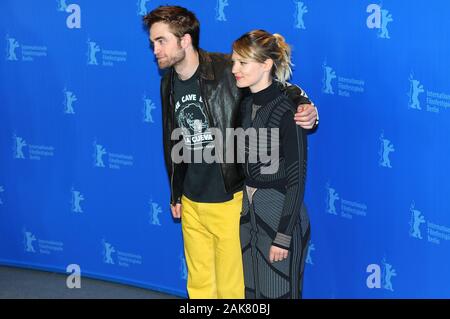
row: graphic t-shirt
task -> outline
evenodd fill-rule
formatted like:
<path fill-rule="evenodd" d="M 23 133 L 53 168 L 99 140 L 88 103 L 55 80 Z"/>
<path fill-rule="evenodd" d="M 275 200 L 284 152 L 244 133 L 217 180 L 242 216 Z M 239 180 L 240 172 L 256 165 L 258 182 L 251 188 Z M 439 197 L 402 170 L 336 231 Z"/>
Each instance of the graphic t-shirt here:
<path fill-rule="evenodd" d="M 210 130 L 210 125 L 207 112 L 201 97 L 198 79 L 198 70 L 190 79 L 183 81 L 176 76 L 174 82 L 175 122 L 176 126 L 183 131 L 184 150 L 190 152 L 191 161 L 189 161 L 183 187 L 183 194 L 190 199 L 197 202 L 215 203 L 216 202 L 223 202 L 233 199 L 232 195 L 226 193 L 219 163 L 205 163 L 203 156 L 203 152 L 210 154 L 214 154 L 214 137 Z"/>

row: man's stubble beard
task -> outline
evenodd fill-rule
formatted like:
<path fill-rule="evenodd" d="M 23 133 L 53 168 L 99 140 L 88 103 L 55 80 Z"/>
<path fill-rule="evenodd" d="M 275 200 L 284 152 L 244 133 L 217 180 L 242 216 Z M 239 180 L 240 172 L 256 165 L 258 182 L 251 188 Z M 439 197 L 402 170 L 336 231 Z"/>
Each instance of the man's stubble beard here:
<path fill-rule="evenodd" d="M 186 54 L 184 50 L 179 50 L 176 55 L 170 58 L 170 60 L 164 60 L 164 62 L 160 63 L 160 60 L 158 60 L 158 64 L 160 69 L 163 69 L 175 66 L 184 60 L 186 56 Z"/>

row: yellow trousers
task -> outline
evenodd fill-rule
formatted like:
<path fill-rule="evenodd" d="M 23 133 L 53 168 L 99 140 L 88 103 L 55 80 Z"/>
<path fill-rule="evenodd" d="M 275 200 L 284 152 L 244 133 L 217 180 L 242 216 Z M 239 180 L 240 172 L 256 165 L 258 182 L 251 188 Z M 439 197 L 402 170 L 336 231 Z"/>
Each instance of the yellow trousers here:
<path fill-rule="evenodd" d="M 237 192 L 231 201 L 219 203 L 200 203 L 192 201 L 184 196 L 182 198 L 182 228 L 186 260 L 188 271 L 187 287 L 189 298 L 196 299 L 244 299 L 244 287 L 243 270 L 239 231 L 240 215 L 242 208 L 242 192 Z"/>

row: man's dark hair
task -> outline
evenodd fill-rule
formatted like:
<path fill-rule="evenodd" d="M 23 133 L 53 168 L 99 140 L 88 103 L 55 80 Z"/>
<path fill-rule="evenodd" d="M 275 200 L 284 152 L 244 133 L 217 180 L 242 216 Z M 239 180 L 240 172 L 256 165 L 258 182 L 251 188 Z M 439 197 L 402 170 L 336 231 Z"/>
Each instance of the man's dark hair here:
<path fill-rule="evenodd" d="M 192 41 L 192 45 L 197 51 L 199 47 L 199 42 L 200 24 L 194 13 L 181 6 L 160 6 L 153 10 L 143 17 L 143 22 L 147 28 L 148 31 L 154 23 L 161 22 L 168 24 L 171 31 L 176 37 L 180 38 L 186 34 L 190 34 Z"/>

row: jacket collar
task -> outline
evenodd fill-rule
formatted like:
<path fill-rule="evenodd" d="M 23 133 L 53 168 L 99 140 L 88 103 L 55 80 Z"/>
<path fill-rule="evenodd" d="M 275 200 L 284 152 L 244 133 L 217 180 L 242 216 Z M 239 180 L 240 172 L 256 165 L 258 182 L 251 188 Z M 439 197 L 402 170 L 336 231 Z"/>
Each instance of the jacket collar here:
<path fill-rule="evenodd" d="M 201 49 L 198 50 L 199 54 L 199 61 L 200 77 L 201 77 L 206 80 L 214 80 L 215 78 L 213 69 L 212 64 L 212 60 L 209 54 L 205 51 Z"/>
<path fill-rule="evenodd" d="M 199 56 L 199 76 L 204 79 L 207 80 L 214 80 L 215 78 L 214 71 L 212 65 L 212 61 L 211 57 L 209 53 L 201 49 L 198 50 Z M 172 67 L 170 70 L 170 74 L 171 92 L 173 91 L 173 79 L 175 75 L 175 69 Z"/>

